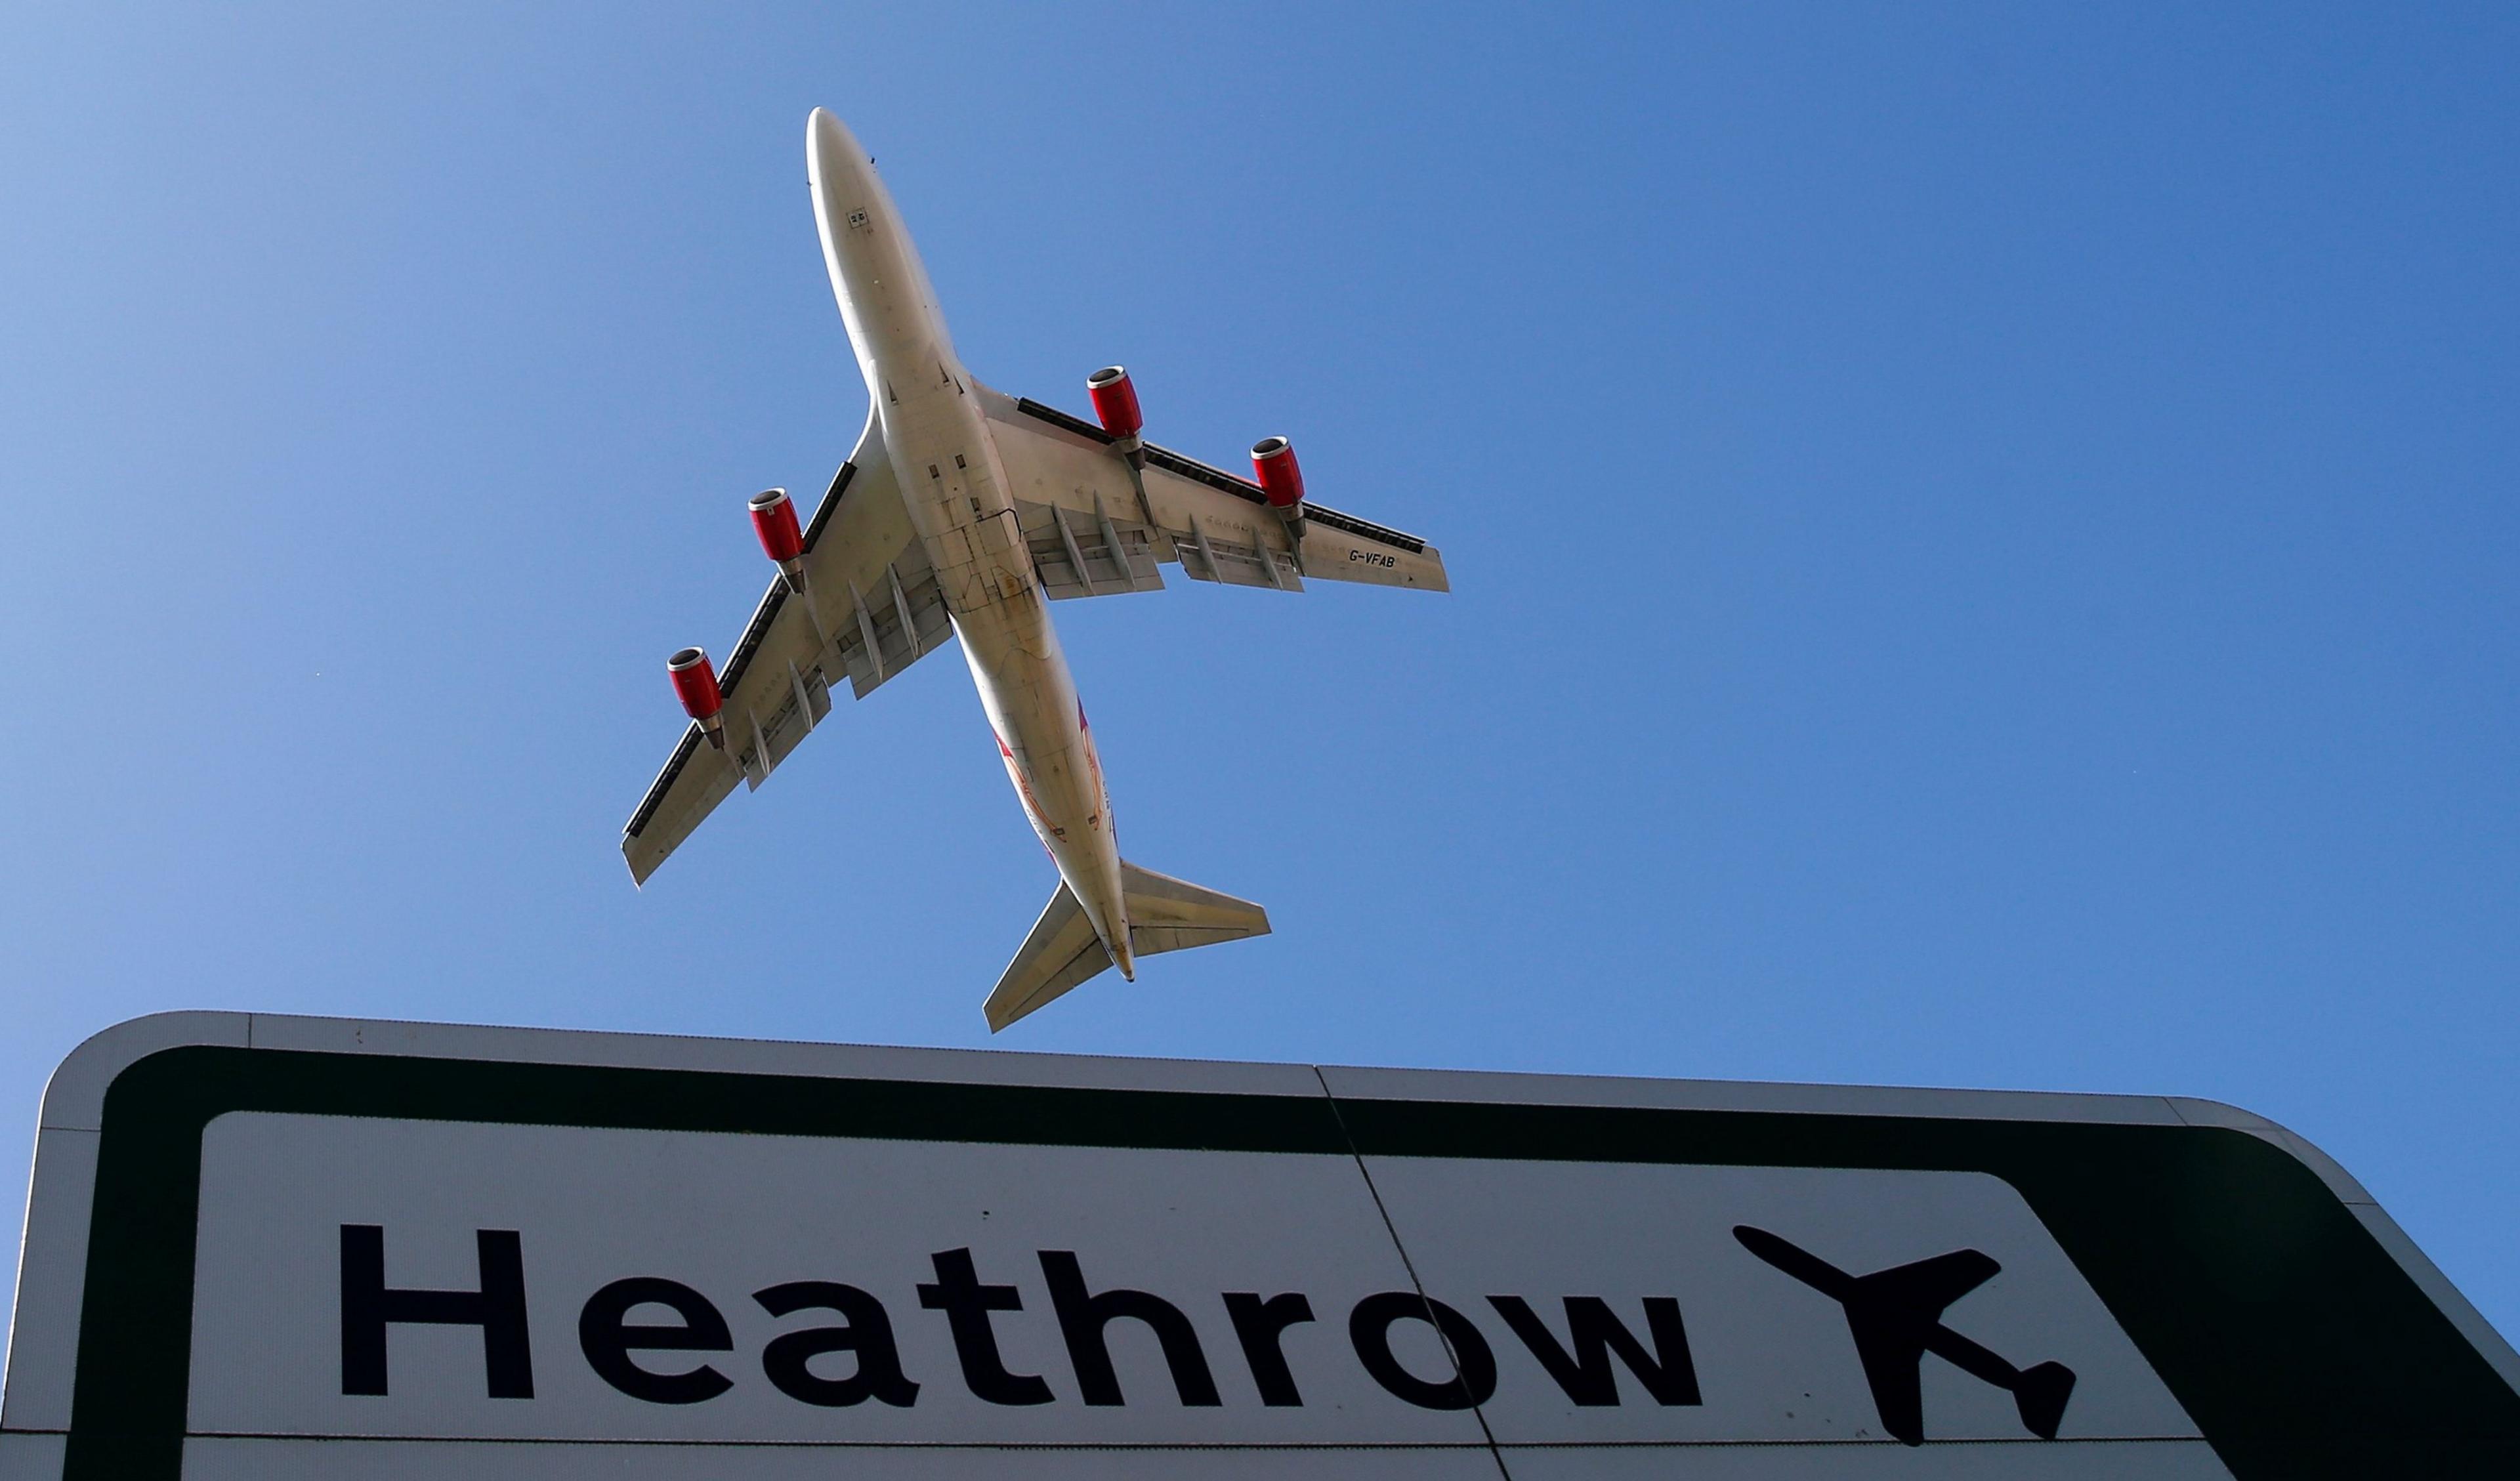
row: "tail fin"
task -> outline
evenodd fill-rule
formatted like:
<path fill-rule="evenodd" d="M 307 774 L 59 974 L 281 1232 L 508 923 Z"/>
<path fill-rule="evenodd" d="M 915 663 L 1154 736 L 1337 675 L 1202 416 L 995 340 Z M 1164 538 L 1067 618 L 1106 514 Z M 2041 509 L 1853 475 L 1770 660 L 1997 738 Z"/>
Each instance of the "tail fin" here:
<path fill-rule="evenodd" d="M 1113 962 L 1064 879 L 983 1006 L 992 1032 L 1001 1030 L 1110 966 Z M 1268 933 L 1271 927 L 1262 906 L 1124 863 L 1121 875 L 1132 951 L 1142 957 Z"/>

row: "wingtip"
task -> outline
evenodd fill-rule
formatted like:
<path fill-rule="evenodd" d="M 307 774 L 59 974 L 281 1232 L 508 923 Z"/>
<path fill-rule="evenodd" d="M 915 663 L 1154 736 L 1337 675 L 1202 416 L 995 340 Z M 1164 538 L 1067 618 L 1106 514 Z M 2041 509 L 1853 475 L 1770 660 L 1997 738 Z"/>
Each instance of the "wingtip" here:
<path fill-rule="evenodd" d="M 1037 990 L 1018 1003 L 1006 1001 L 995 992 L 983 1006 L 984 1018 L 988 1023 L 992 1035 L 1002 1032 L 1039 1009 L 1058 994 L 1045 996 Z"/>

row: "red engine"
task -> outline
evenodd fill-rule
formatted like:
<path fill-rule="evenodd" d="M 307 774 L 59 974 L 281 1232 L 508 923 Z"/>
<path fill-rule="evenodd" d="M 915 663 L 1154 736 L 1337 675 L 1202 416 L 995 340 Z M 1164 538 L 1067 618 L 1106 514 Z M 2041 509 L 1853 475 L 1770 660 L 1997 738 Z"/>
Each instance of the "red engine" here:
<path fill-rule="evenodd" d="M 802 534 L 792 501 L 784 488 L 773 488 L 756 495 L 748 501 L 752 520 L 763 550 L 773 561 L 782 563 L 800 559 L 803 552 Z"/>
<path fill-rule="evenodd" d="M 805 582 L 803 567 L 803 539 L 794 506 L 784 488 L 772 488 L 749 499 L 750 517 L 763 550 L 782 568 L 791 589 L 802 592 Z"/>
<path fill-rule="evenodd" d="M 1268 496 L 1271 506 L 1282 514 L 1291 514 L 1299 509 L 1305 497 L 1304 483 L 1297 460 L 1287 439 L 1282 436 L 1270 436 L 1254 444 L 1251 450 L 1254 477 Z"/>
<path fill-rule="evenodd" d="M 1093 373 L 1088 380 L 1089 392 L 1098 417 L 1105 430 L 1119 440 L 1128 441 L 1137 438 L 1143 430 L 1143 417 L 1138 398 L 1125 368 L 1112 365 Z"/>
<path fill-rule="evenodd" d="M 712 745 L 722 749 L 724 745 L 722 718 L 723 696 L 714 668 L 704 651 L 696 646 L 675 651 L 668 659 L 669 676 L 677 696 L 689 715 L 701 724 Z"/>

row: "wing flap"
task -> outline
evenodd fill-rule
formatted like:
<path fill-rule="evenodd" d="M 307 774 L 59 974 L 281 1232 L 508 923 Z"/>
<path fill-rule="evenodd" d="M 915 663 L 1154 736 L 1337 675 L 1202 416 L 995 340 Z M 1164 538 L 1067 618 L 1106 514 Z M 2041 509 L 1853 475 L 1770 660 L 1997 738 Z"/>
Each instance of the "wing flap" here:
<path fill-rule="evenodd" d="M 1157 535 L 1140 522 L 1114 518 L 1098 495 L 1089 513 L 1070 514 L 1062 505 L 1016 500 L 1017 516 L 1045 596 L 1055 600 L 1163 589 Z"/>
<path fill-rule="evenodd" d="M 1240 525 L 1229 525 L 1229 533 L 1212 533 L 1194 513 L 1188 516 L 1189 533 L 1170 537 L 1174 558 L 1194 580 L 1294 592 L 1302 589 L 1302 579 L 1292 559 L 1265 543 L 1256 530 Z"/>
<path fill-rule="evenodd" d="M 772 704 L 766 717 L 757 705 L 748 705 L 740 716 L 731 711 L 724 717 L 738 743 L 730 746 L 749 787 L 756 789 L 832 709 L 828 684 L 820 667 L 804 673 L 791 658 L 783 665 L 787 684 L 784 691 L 777 687 L 777 675 L 769 675 L 758 689 Z M 743 729 L 735 731 L 740 720 Z"/>
<path fill-rule="evenodd" d="M 901 559 L 886 565 L 872 594 L 851 583 L 846 591 L 851 612 L 841 621 L 838 648 L 854 695 L 862 699 L 894 675 L 952 636 L 951 618 L 940 588 L 917 542 L 904 548 Z"/>

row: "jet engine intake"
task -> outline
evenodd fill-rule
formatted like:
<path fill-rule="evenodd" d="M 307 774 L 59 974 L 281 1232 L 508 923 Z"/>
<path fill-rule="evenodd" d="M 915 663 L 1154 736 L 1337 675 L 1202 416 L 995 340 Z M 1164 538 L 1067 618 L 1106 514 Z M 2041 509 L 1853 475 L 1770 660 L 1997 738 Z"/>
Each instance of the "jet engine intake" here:
<path fill-rule="evenodd" d="M 803 558 L 803 538 L 794 505 L 785 488 L 773 488 L 751 497 L 748 506 L 755 532 L 766 555 L 780 566 L 790 591 L 802 595 L 806 584 Z"/>
<path fill-rule="evenodd" d="M 1269 436 L 1255 443 L 1251 449 L 1254 477 L 1266 494 L 1271 505 L 1283 517 L 1300 519 L 1305 491 L 1301 471 L 1288 439 L 1282 436 Z"/>
<path fill-rule="evenodd" d="M 1144 424 L 1141 408 L 1134 386 L 1124 367 L 1114 365 L 1099 370 L 1088 377 L 1088 389 L 1098 418 L 1106 431 L 1123 442 L 1133 442 L 1141 436 Z"/>
<path fill-rule="evenodd" d="M 688 647 L 674 652 L 668 659 L 669 677 L 678 697 L 689 715 L 700 724 L 711 745 L 720 750 L 726 748 L 722 717 L 723 697 L 719 682 L 710 660 L 701 648 Z"/>

